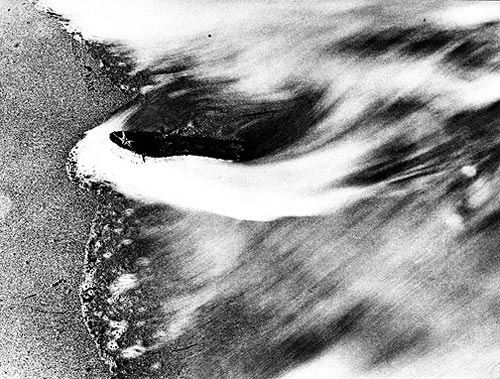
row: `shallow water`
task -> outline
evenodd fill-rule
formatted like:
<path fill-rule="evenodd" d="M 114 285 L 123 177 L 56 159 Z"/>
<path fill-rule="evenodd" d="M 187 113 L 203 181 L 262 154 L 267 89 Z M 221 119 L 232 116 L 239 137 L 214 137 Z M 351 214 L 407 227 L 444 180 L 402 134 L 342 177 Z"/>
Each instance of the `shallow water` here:
<path fill-rule="evenodd" d="M 496 371 L 498 330 L 498 225 L 500 78 L 499 16 L 489 5 L 452 3 L 449 11 L 436 4 L 409 9 L 399 3 L 376 8 L 365 3 L 353 9 L 335 9 L 317 1 L 295 13 L 281 3 L 269 8 L 217 2 L 206 21 L 178 31 L 161 23 L 143 33 L 127 28 L 127 7 L 117 7 L 117 30 L 85 23 L 91 7 L 71 9 L 84 34 L 119 40 L 130 48 L 139 70 L 148 67 L 151 82 L 138 100 L 86 134 L 71 152 L 67 171 L 73 180 L 104 195 L 109 187 L 125 197 L 106 194 L 87 246 L 86 273 L 81 295 L 86 323 L 103 356 L 120 377 L 223 378 L 325 377 L 341 371 L 345 378 L 484 378 Z M 116 131 L 149 131 L 167 133 L 197 133 L 220 138 L 241 138 L 256 145 L 254 158 L 245 163 L 194 156 L 150 158 L 120 147 L 108 137 Z M 216 25 L 227 6 L 239 16 Z M 154 50 L 160 36 L 176 44 Z M 176 1 L 169 18 L 186 8 Z M 148 7 L 136 17 L 156 18 Z M 180 58 L 171 52 L 189 42 Z M 169 10 L 151 1 L 159 15 Z M 200 15 L 195 12 L 187 16 L 187 25 Z M 268 10 L 269 15 L 250 23 Z"/>

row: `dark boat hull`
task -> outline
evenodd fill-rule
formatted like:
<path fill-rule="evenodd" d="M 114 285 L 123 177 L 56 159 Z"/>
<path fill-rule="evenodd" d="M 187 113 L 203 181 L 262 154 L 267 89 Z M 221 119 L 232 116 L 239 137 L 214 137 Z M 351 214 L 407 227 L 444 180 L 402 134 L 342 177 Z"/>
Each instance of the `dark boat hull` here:
<path fill-rule="evenodd" d="M 110 140 L 119 146 L 142 156 L 147 157 L 160 158 L 164 157 L 194 155 L 240 162 L 244 162 L 249 160 L 248 148 L 242 141 L 230 140 L 223 140 L 197 136 L 192 136 L 172 135 L 153 132 L 144 132 L 129 131 L 125 132 L 114 132 L 110 134 Z"/>

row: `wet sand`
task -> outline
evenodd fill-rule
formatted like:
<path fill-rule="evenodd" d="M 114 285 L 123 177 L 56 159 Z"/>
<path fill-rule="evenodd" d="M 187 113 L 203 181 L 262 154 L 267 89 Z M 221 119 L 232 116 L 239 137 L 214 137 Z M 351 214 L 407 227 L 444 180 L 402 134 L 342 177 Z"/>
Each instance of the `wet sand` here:
<path fill-rule="evenodd" d="M 85 246 L 97 204 L 96 198 L 69 181 L 64 170 L 67 153 L 83 132 L 102 122 L 111 111 L 127 101 L 127 97 L 104 76 L 99 60 L 91 56 L 85 47 L 60 30 L 55 21 L 37 12 L 30 3 L 11 0 L 0 0 L 0 133 L 0 319 L 0 378 L 11 379 L 108 378 L 107 368 L 98 357 L 97 351 L 83 323 L 78 293 L 82 278 Z"/>

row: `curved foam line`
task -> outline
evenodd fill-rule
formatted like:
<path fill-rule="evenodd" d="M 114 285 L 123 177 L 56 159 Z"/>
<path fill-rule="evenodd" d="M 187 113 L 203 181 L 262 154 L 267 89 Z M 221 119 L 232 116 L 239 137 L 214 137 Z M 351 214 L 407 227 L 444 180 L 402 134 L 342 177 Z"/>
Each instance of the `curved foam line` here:
<path fill-rule="evenodd" d="M 344 187 L 334 186 L 357 167 L 356 162 L 373 148 L 369 143 L 348 142 L 314 152 L 291 160 L 252 165 L 196 156 L 189 156 L 162 158 L 143 158 L 112 143 L 109 138 L 110 132 L 122 130 L 125 121 L 134 110 L 132 109 L 114 117 L 86 134 L 71 152 L 76 178 L 88 183 L 104 183 L 126 196 L 147 203 L 163 203 L 178 207 L 210 212 L 239 219 L 266 221 L 289 216 L 307 216 L 329 213 L 363 197 L 371 195 L 381 187 Z"/>

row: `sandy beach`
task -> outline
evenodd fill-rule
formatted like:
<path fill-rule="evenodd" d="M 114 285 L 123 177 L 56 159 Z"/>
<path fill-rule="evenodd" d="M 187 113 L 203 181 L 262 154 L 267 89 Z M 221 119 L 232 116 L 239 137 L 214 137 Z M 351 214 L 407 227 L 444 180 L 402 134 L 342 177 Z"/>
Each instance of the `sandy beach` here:
<path fill-rule="evenodd" d="M 84 46 L 60 30 L 56 22 L 38 12 L 30 3 L 11 0 L 0 0 L 0 60 L 2 69 L 0 76 L 0 315 L 0 379 L 37 379 L 108 378 L 107 367 L 98 359 L 97 351 L 84 326 L 78 294 L 82 278 L 85 245 L 97 204 L 96 199 L 69 181 L 65 171 L 65 162 L 68 152 L 83 132 L 102 122 L 108 113 L 126 101 L 126 96 L 102 74 L 99 60 L 91 56 Z"/>

